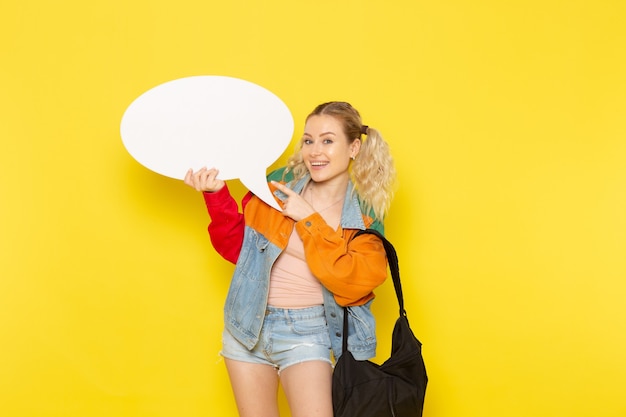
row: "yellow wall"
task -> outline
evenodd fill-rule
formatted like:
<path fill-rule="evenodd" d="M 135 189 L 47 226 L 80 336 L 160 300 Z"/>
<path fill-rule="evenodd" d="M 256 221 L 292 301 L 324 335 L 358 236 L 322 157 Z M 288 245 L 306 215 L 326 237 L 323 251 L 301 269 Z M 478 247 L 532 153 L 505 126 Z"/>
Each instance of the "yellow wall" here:
<path fill-rule="evenodd" d="M 433 417 L 536 416 L 625 416 L 626 344 L 626 2 L 619 0 L 330 1 L 243 1 L 231 2 L 140 0 L 7 0 L 0 7 L 0 236 L 0 414 L 12 417 L 156 417 L 230 415 L 236 414 L 219 350 L 222 304 L 232 268 L 213 252 L 205 231 L 207 219 L 200 196 L 183 184 L 148 171 L 127 155 L 119 136 L 119 122 L 126 107 L 143 92 L 168 80 L 202 74 L 226 75 L 254 81 L 280 96 L 293 112 L 298 137 L 306 113 L 321 101 L 345 98 L 361 110 L 365 122 L 380 129 L 391 144 L 401 180 L 386 231 L 398 248 L 410 322 L 422 341 L 430 379 L 424 415 Z M 380 320 L 381 358 L 389 352 L 389 335 L 396 310 L 389 284 L 380 290 L 376 310 Z M 243 189 L 234 181 L 235 193 L 241 196 Z"/>

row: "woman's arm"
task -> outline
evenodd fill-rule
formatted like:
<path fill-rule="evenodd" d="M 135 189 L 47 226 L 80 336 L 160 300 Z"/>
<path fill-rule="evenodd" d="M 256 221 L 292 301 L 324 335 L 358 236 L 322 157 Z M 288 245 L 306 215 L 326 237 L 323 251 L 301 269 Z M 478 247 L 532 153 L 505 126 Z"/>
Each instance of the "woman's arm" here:
<path fill-rule="evenodd" d="M 387 276 L 387 264 L 386 255 L 383 244 L 376 236 L 367 234 L 352 239 L 358 230 L 345 229 L 342 233 L 333 229 L 327 224 L 319 213 L 316 213 L 296 223 L 296 229 L 304 244 L 306 259 L 312 272 L 328 290 L 333 293 L 338 304 L 344 306 L 361 305 L 373 298 L 373 289 L 382 284 Z"/>
<path fill-rule="evenodd" d="M 245 224 L 243 214 L 239 212 L 237 203 L 229 192 L 228 188 L 225 184 L 222 188 L 214 192 L 203 192 L 205 203 L 211 219 L 208 230 L 213 246 L 220 255 L 232 263 L 236 263 L 242 246 Z M 251 197 L 250 192 L 245 196 L 242 204 L 245 205 Z"/>

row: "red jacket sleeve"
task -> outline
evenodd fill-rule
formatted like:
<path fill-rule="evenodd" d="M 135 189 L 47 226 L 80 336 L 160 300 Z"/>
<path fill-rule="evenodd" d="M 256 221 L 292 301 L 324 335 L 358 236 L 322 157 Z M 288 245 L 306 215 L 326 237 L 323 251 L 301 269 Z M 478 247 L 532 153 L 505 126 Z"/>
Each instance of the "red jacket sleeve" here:
<path fill-rule="evenodd" d="M 234 200 L 226 184 L 223 188 L 215 192 L 204 192 L 203 195 L 207 209 L 211 218 L 208 230 L 212 243 L 217 252 L 224 258 L 232 263 L 236 263 L 242 246 L 245 224 L 243 214 L 239 212 L 238 203 Z M 244 197 L 243 206 L 247 203 L 251 197 L 250 192 Z"/>

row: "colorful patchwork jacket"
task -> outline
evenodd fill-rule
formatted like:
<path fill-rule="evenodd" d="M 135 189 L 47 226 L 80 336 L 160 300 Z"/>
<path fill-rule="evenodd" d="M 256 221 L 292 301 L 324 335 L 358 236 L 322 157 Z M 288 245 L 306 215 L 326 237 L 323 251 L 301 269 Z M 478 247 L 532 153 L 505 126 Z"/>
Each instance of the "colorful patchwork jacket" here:
<path fill-rule="evenodd" d="M 349 183 L 338 230 L 331 228 L 317 212 L 295 223 L 295 230 L 303 241 L 306 260 L 313 274 L 323 284 L 323 298 L 333 353 L 336 359 L 342 354 L 343 306 L 349 306 L 349 318 L 348 347 L 358 361 L 375 357 L 376 342 L 375 321 L 370 308 L 374 297 L 373 290 L 387 278 L 387 263 L 384 248 L 379 239 L 369 234 L 352 239 L 358 230 L 371 227 L 383 233 L 383 225 L 362 212 L 361 206 L 351 183 Z M 258 341 L 267 305 L 271 267 L 286 246 L 294 227 L 294 221 L 268 205 L 249 192 L 242 201 L 243 213 L 239 212 L 238 205 L 226 186 L 216 192 L 203 194 L 211 220 L 208 228 L 213 246 L 226 260 L 236 264 L 224 308 L 225 326 L 235 338 L 251 350 Z M 283 182 L 283 169 L 271 173 L 268 179 L 282 182 L 297 193 L 301 192 L 310 177 L 294 181 L 287 176 Z M 279 201 L 286 197 L 281 191 L 274 189 L 274 194 Z"/>

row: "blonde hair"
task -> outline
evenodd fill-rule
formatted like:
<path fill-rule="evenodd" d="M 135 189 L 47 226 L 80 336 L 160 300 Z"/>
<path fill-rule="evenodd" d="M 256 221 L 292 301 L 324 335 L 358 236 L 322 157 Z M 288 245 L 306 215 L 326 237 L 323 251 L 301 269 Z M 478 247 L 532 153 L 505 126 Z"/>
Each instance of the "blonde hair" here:
<path fill-rule="evenodd" d="M 355 187 L 357 194 L 366 213 L 373 212 L 375 218 L 382 221 L 387 213 L 393 196 L 393 188 L 396 172 L 388 145 L 378 130 L 363 125 L 358 111 L 347 102 L 334 101 L 318 105 L 307 117 L 306 120 L 313 116 L 320 115 L 329 115 L 334 117 L 342 123 L 344 132 L 350 143 L 357 139 L 361 139 L 362 134 L 366 135 L 365 141 L 363 140 L 358 154 L 351 164 L 350 175 Z M 295 179 L 301 178 L 308 173 L 301 154 L 301 142 L 294 154 L 289 158 L 286 172 L 292 172 Z"/>

